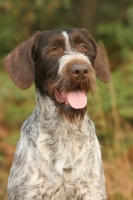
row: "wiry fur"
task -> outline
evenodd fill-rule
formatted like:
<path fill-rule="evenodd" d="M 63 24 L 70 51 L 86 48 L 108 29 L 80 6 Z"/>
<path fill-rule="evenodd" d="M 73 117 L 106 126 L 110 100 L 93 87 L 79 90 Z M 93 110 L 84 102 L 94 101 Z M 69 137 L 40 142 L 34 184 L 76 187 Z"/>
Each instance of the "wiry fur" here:
<path fill-rule="evenodd" d="M 39 200 L 45 199 L 46 200 L 100 200 L 106 199 L 105 186 L 101 157 L 100 147 L 95 134 L 95 128 L 92 122 L 86 114 L 83 121 L 77 120 L 75 124 L 71 123 L 64 117 L 60 117 L 54 104 L 49 97 L 42 98 L 37 92 L 37 106 L 30 118 L 26 120 L 21 130 L 21 137 L 17 147 L 17 150 L 15 154 L 15 159 L 11 171 L 9 182 L 8 191 L 12 191 L 9 195 L 9 200 L 30 200 L 34 199 Z"/>
<path fill-rule="evenodd" d="M 86 113 L 86 107 L 79 109 L 75 109 L 65 102 L 61 102 L 64 97 L 61 96 L 63 92 L 68 92 L 82 90 L 89 92 L 94 90 L 96 86 L 95 77 L 95 69 L 99 79 L 105 82 L 109 81 L 110 76 L 105 66 L 101 52 L 92 38 L 90 39 L 84 30 L 71 29 L 66 31 L 49 31 L 38 33 L 15 49 L 14 51 L 5 58 L 5 62 L 6 68 L 14 82 L 17 85 L 22 89 L 30 87 L 34 79 L 36 90 L 36 99 L 37 105 L 31 116 L 25 121 L 21 129 L 21 137 L 16 150 L 13 164 L 10 173 L 8 184 L 8 199 L 11 200 L 106 200 L 105 180 L 103 171 L 100 146 L 96 137 L 94 124 L 89 118 Z M 71 73 L 72 66 L 84 66 L 89 71 L 81 79 Z M 53 44 L 58 48 L 57 53 L 53 48 Z M 81 43 L 85 43 L 86 47 L 82 49 Z M 29 75 L 30 79 L 25 75 L 26 71 Z M 100 63 L 101 71 L 98 67 Z M 59 92 L 60 97 L 57 97 Z M 62 98 L 61 101 L 57 98 Z"/>

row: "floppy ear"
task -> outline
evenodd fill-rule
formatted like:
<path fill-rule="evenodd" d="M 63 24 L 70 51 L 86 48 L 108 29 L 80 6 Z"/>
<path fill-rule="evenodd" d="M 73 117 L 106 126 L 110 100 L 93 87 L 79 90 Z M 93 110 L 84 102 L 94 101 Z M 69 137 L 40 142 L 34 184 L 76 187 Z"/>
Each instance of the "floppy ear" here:
<path fill-rule="evenodd" d="M 111 76 L 108 68 L 105 63 L 102 51 L 101 49 L 95 41 L 89 36 L 89 38 L 93 44 L 94 48 L 94 49 L 96 52 L 96 57 L 95 57 L 93 66 L 95 70 L 97 76 L 101 81 L 106 83 L 110 81 Z"/>
<path fill-rule="evenodd" d="M 26 89 L 30 87 L 34 81 L 35 74 L 35 70 L 33 56 L 34 45 L 36 40 L 37 35 L 38 34 L 34 35 L 29 39 L 26 41 L 22 43 L 15 49 L 4 58 L 4 62 L 6 70 L 9 74 L 14 83 L 21 89 Z"/>

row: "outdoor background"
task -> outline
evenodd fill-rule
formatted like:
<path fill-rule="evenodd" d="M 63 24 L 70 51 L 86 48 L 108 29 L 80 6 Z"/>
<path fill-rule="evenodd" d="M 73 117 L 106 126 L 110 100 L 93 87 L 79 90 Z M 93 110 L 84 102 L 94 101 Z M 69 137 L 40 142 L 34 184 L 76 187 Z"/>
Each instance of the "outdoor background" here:
<path fill-rule="evenodd" d="M 35 105 L 34 90 L 34 86 L 27 90 L 23 91 L 17 88 L 12 82 L 5 70 L 3 64 L 3 58 L 10 52 L 20 43 L 28 38 L 38 30 L 65 28 L 86 28 L 102 48 L 106 62 L 111 71 L 112 79 L 109 84 L 105 84 L 98 81 L 98 89 L 95 95 L 88 94 L 88 112 L 90 117 L 95 123 L 97 135 L 102 146 L 103 161 L 106 178 L 107 191 L 109 196 L 109 200 L 133 200 L 133 1 L 131 0 L 0 0 L 0 200 L 6 200 L 6 190 L 7 180 L 17 142 L 20 136 L 19 131 L 24 121 L 31 113 Z"/>

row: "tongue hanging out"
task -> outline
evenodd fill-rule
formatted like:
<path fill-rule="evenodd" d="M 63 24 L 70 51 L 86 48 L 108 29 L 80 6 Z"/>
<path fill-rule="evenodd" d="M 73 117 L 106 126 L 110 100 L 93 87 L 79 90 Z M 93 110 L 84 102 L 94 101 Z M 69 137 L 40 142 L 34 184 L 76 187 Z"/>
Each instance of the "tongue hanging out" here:
<path fill-rule="evenodd" d="M 62 103 L 69 104 L 72 108 L 77 109 L 81 109 L 85 107 L 87 103 L 87 98 L 85 92 L 83 90 L 79 90 L 68 92 L 69 93 L 64 92 L 60 92 L 57 90 L 55 90 L 54 94 L 57 101 L 57 102 Z"/>
<path fill-rule="evenodd" d="M 73 107 L 75 109 L 81 109 L 85 107 L 87 103 L 87 98 L 84 91 L 80 90 L 78 91 L 74 91 L 67 93 L 67 100 L 71 107 Z"/>

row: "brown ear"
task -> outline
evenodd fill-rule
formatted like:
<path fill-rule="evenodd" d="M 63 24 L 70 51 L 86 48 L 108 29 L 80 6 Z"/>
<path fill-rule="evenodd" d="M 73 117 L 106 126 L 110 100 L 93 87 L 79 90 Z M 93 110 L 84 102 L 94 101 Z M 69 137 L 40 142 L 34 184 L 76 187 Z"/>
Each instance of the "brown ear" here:
<path fill-rule="evenodd" d="M 95 70 L 97 76 L 101 81 L 106 83 L 110 81 L 111 76 L 108 68 L 105 63 L 102 51 L 101 49 L 95 41 L 89 36 L 89 38 L 92 42 L 96 52 L 96 56 L 94 62 L 94 66 L 93 66 Z"/>
<path fill-rule="evenodd" d="M 36 34 L 29 39 L 21 44 L 9 54 L 4 58 L 4 62 L 6 70 L 9 74 L 14 83 L 21 89 L 25 89 L 29 88 L 32 84 L 34 80 L 34 74 L 35 70 L 33 58 L 32 56 L 35 42 L 36 40 Z"/>

